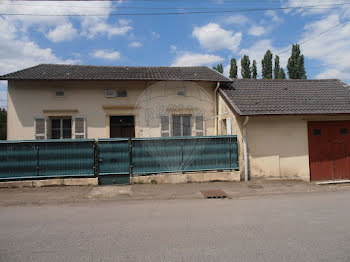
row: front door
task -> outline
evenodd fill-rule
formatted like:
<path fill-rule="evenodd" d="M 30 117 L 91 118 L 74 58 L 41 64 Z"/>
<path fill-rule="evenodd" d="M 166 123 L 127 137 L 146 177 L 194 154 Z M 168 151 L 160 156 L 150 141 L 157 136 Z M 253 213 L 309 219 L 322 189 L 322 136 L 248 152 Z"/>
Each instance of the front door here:
<path fill-rule="evenodd" d="M 118 138 L 122 137 L 127 138 L 131 138 L 135 137 L 135 133 L 134 116 L 110 116 L 110 138 Z"/>
<path fill-rule="evenodd" d="M 350 127 L 350 121 L 316 121 L 308 123 L 309 151 L 310 171 L 311 181 L 329 180 L 350 179 L 350 133 L 349 135 Z"/>

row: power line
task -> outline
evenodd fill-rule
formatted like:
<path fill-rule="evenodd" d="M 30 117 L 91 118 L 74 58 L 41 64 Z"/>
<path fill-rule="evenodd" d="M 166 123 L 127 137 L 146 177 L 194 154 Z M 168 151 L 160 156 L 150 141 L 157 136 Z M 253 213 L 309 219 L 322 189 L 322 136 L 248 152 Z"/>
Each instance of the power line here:
<path fill-rule="evenodd" d="M 163 12 L 141 13 L 116 13 L 94 14 L 50 14 L 16 13 L 0 13 L 0 15 L 7 16 L 140 16 L 171 15 L 178 15 L 201 14 L 208 14 L 225 13 L 248 12 L 262 11 L 275 10 L 281 10 L 304 9 L 330 9 L 333 7 L 337 7 L 345 5 L 349 5 L 350 3 L 343 3 L 341 4 L 315 5 L 305 6 L 284 7 L 268 8 L 264 8 L 242 9 L 222 10 L 212 11 L 201 11 L 179 12 Z"/>
<path fill-rule="evenodd" d="M 316 38 L 321 36 L 329 32 L 334 30 L 340 26 L 347 23 L 348 22 L 350 22 L 350 17 L 348 18 L 347 18 L 342 22 L 330 28 L 315 35 L 310 38 L 296 44 L 302 45 L 307 43 L 315 39 Z M 291 50 L 293 48 L 289 48 L 277 54 L 278 55 L 280 55 L 287 52 Z"/>
<path fill-rule="evenodd" d="M 94 9 L 111 9 L 115 8 L 120 9 L 131 9 L 152 10 L 173 10 L 171 9 L 180 10 L 227 10 L 227 6 L 226 8 L 200 7 L 152 7 L 127 6 L 109 6 L 111 7 L 103 6 L 87 6 L 79 5 L 81 6 L 75 5 L 76 6 L 66 5 L 31 5 L 12 3 L 0 3 L 0 5 L 15 6 L 35 7 L 51 7 L 72 8 L 81 8 L 85 9 L 85 8 L 89 9 L 93 8 Z M 251 2 L 257 2 L 265 5 L 270 3 L 272 4 L 281 3 L 280 0 L 276 1 L 271 0 L 269 1 L 248 1 Z M 350 2 L 341 2 L 339 3 L 335 3 L 331 5 L 345 5 L 350 4 Z M 247 1 L 239 1 L 239 3 L 247 3 Z M 308 0 L 299 0 L 302 1 L 304 2 Z M 317 1 L 315 0 L 310 0 L 313 1 Z M 294 1 L 300 1 L 296 0 Z"/>

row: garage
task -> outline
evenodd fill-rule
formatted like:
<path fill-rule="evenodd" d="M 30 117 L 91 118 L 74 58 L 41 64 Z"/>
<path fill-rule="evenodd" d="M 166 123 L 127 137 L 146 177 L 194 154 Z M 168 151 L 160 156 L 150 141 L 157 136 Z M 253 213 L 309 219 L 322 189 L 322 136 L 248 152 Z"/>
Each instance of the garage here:
<path fill-rule="evenodd" d="M 350 143 L 349 135 L 350 125 L 350 121 L 310 121 L 308 124 L 309 157 L 310 171 L 310 175 L 311 181 L 334 180 L 339 180 L 350 179 L 350 165 L 349 161 Z"/>

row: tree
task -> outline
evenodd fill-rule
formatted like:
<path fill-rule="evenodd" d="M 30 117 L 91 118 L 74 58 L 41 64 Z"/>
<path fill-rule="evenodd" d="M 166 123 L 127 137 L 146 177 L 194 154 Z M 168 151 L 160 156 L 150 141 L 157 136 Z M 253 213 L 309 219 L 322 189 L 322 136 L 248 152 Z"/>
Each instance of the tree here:
<path fill-rule="evenodd" d="M 0 109 L 0 140 L 6 140 L 7 136 L 7 111 L 4 109 Z"/>
<path fill-rule="evenodd" d="M 283 68 L 280 68 L 278 75 L 278 79 L 286 79 L 286 75 Z"/>
<path fill-rule="evenodd" d="M 290 57 L 288 60 L 288 66 L 287 64 L 288 74 L 290 79 L 306 79 L 306 73 L 304 63 L 304 57 L 301 53 L 300 50 L 300 46 L 297 44 L 293 44 L 292 48 L 292 52 Z"/>
<path fill-rule="evenodd" d="M 279 56 L 277 55 L 275 56 L 274 67 L 274 78 L 277 79 L 279 78 L 280 68 L 281 70 L 279 60 Z"/>
<path fill-rule="evenodd" d="M 253 60 L 252 67 L 251 72 L 252 70 L 252 78 L 255 79 L 257 78 L 257 67 L 256 62 L 257 61 Z"/>
<path fill-rule="evenodd" d="M 218 64 L 218 65 L 213 67 L 213 69 L 221 73 L 222 75 L 223 73 L 223 65 L 222 64 Z"/>
<path fill-rule="evenodd" d="M 230 62 L 230 78 L 237 78 L 237 70 L 238 72 L 237 62 L 235 58 L 232 58 Z"/>
<path fill-rule="evenodd" d="M 251 71 L 250 64 L 250 60 L 249 56 L 246 55 L 245 54 L 241 60 L 241 72 L 242 78 L 251 78 Z"/>
<path fill-rule="evenodd" d="M 272 62 L 273 56 L 270 50 L 267 50 L 262 61 L 262 77 L 266 79 L 272 79 Z"/>

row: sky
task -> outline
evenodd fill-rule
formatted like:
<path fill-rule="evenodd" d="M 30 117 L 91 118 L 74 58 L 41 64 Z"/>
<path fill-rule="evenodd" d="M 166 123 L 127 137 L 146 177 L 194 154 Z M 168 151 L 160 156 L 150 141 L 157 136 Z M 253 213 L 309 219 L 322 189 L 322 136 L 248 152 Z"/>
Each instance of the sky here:
<path fill-rule="evenodd" d="M 305 57 L 305 66 L 308 79 L 338 78 L 350 84 L 350 0 L 168 0 L 121 0 L 112 1 L 0 1 L 0 75 L 43 63 L 53 63 L 99 65 L 142 66 L 196 66 L 203 65 L 211 67 L 219 63 L 223 63 L 225 76 L 229 74 L 230 58 L 240 59 L 245 54 L 256 60 L 258 65 L 258 77 L 261 76 L 261 61 L 266 50 L 270 49 L 274 55 L 279 54 L 282 67 L 286 68 L 292 43 L 301 43 L 301 50 Z M 0 81 L 0 107 L 7 107 L 7 81 Z M 149 13 L 161 13 L 198 12 L 198 11 L 214 13 L 172 15 L 168 14 L 153 15 Z M 7 14 L 32 14 L 29 16 L 16 16 Z M 129 15 L 142 13 L 147 15 Z"/>

